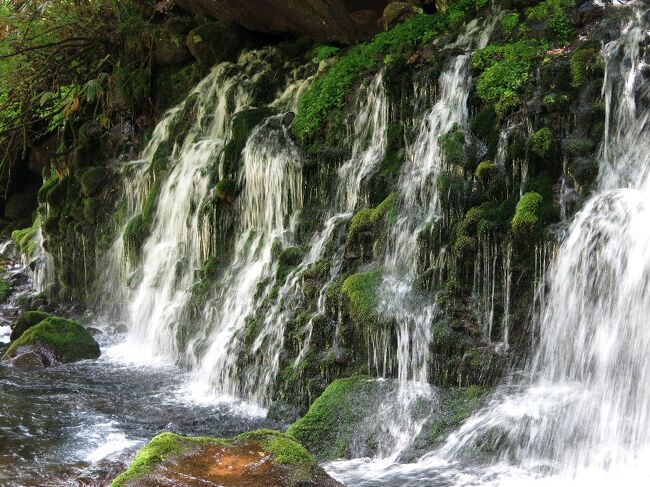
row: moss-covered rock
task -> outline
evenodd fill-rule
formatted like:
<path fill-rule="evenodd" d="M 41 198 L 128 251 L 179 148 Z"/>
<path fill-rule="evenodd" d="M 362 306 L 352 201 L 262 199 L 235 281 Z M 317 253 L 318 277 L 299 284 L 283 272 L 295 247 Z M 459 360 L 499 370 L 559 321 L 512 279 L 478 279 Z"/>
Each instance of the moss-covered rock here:
<path fill-rule="evenodd" d="M 224 148 L 223 162 L 224 172 L 227 177 L 233 178 L 238 174 L 241 164 L 242 153 L 245 147 L 247 141 L 252 132 L 259 124 L 273 113 L 273 109 L 266 108 L 249 108 L 235 114 L 232 120 L 231 134 L 228 142 Z"/>
<path fill-rule="evenodd" d="M 238 186 L 237 181 L 231 178 L 225 178 L 227 179 L 220 180 L 215 187 L 215 194 L 218 199 L 225 202 L 230 203 L 234 201 L 237 195 L 238 190 Z"/>
<path fill-rule="evenodd" d="M 108 172 L 105 167 L 95 166 L 96 167 L 91 167 L 85 170 L 81 176 L 80 181 L 82 194 L 87 197 L 92 197 L 97 195 L 105 185 L 108 176 Z"/>
<path fill-rule="evenodd" d="M 289 436 L 271 430 L 258 430 L 229 439 L 202 437 L 185 437 L 170 433 L 164 433 L 157 436 L 139 451 L 129 468 L 112 482 L 112 487 L 141 486 L 155 484 L 187 485 L 182 479 L 193 478 L 206 484 L 223 486 L 258 485 L 336 487 L 342 485 L 332 479 L 317 464 L 306 449 Z"/>
<path fill-rule="evenodd" d="M 362 454 L 366 445 L 359 445 L 357 441 L 363 421 L 374 412 L 380 400 L 383 387 L 381 382 L 360 376 L 334 380 L 313 403 L 306 414 L 299 420 L 291 425 L 287 431 L 287 435 L 293 437 L 303 445 L 320 461 L 324 461 L 357 456 Z"/>
<path fill-rule="evenodd" d="M 341 289 L 341 293 L 347 308 L 350 319 L 355 328 L 364 329 L 368 329 L 376 327 L 380 320 L 377 309 L 378 305 L 378 289 L 382 281 L 381 273 L 377 271 L 373 271 L 375 272 L 355 274 L 349 277 L 345 280 Z"/>
<path fill-rule="evenodd" d="M 25 331 L 34 326 L 40 323 L 47 318 L 52 316 L 48 313 L 39 311 L 27 311 L 18 316 L 11 328 L 12 330 L 10 338 L 12 342 L 20 338 Z"/>
<path fill-rule="evenodd" d="M 47 317 L 46 319 L 28 329 L 15 341 L 11 345 L 5 354 L 2 360 L 14 360 L 27 356 L 35 359 L 45 367 L 87 359 L 97 359 L 100 355 L 99 346 L 86 329 L 74 321 L 56 317 Z"/>

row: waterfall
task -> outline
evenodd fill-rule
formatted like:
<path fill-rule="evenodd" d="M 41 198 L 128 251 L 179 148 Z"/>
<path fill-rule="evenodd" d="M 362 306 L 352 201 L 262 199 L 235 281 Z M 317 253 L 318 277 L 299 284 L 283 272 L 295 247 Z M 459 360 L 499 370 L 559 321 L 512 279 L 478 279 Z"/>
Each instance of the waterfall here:
<path fill-rule="evenodd" d="M 635 15 L 623 28 L 620 37 L 603 48 L 606 75 L 603 87 L 607 121 L 601 152 L 602 162 L 598 191 L 575 217 L 548 271 L 546 284 L 538 293 L 535 306 L 540 315 L 537 350 L 525 381 L 509 381 L 500 387 L 489 404 L 463 424 L 440 449 L 423 457 L 411 470 L 424 470 L 452 462 L 478 458 L 488 452 L 494 463 L 480 482 L 501 485 L 533 477 L 546 485 L 602 484 L 621 481 L 634 485 L 647 479 L 650 447 L 650 335 L 647 318 L 650 314 L 650 181 L 650 113 L 647 109 L 648 85 L 640 73 L 644 65 L 641 46 L 648 39 L 648 8 L 639 2 L 631 4 Z M 545 246 L 536 251 L 536 275 L 548 258 L 549 250 Z"/>
<path fill-rule="evenodd" d="M 246 397 L 242 389 L 237 362 L 241 336 L 245 328 L 246 319 L 255 308 L 255 300 L 258 284 L 273 275 L 272 248 L 276 241 L 286 241 L 286 233 L 291 233 L 297 212 L 302 207 L 302 169 L 300 156 L 279 116 L 270 118 L 255 130 L 249 139 L 243 152 L 244 170 L 242 177 L 245 189 L 241 205 L 242 223 L 241 234 L 235 248 L 235 259 L 229 268 L 221 286 L 222 291 L 207 305 L 205 322 L 208 328 L 205 337 L 193 344 L 198 360 L 195 366 L 196 386 L 229 396 Z"/>
<path fill-rule="evenodd" d="M 281 354 L 284 348 L 285 328 L 301 305 L 303 273 L 313 264 L 324 257 L 326 244 L 332 240 L 335 230 L 349 219 L 359 200 L 362 184 L 383 159 L 386 148 L 388 117 L 388 103 L 383 82 L 383 76 L 380 72 L 370 83 L 360 86 L 356 96 L 357 117 L 354 123 L 352 156 L 338 171 L 337 196 L 333 208 L 322 229 L 312 237 L 308 251 L 299 264 L 280 285 L 273 303 L 260 319 L 259 332 L 249 350 L 243 350 L 242 336 L 246 319 L 252 316 L 256 308 L 268 295 L 258 296 L 255 303 L 252 294 L 263 277 L 273 278 L 274 271 L 270 270 L 271 246 L 281 234 L 282 225 L 277 221 L 264 233 L 269 235 L 263 261 L 255 264 L 262 274 L 241 276 L 256 286 L 243 290 L 233 289 L 233 302 L 239 308 L 223 316 L 229 321 L 228 326 L 217 325 L 214 334 L 207 340 L 212 344 L 203 355 L 199 369 L 204 376 L 208 376 L 211 370 L 220 370 L 219 374 L 211 379 L 212 387 L 223 393 L 243 397 L 256 404 L 267 405 L 271 403 L 274 383 L 279 371 Z M 308 350 L 314 319 L 324 313 L 326 291 L 338 274 L 342 263 L 342 251 L 333 261 L 330 271 L 331 278 L 320 292 L 319 309 L 306 326 L 304 343 L 294 363 L 298 365 Z M 263 205 L 269 213 L 249 223 L 252 229 L 287 214 L 286 209 L 274 208 L 270 200 Z M 269 186 L 269 175 L 258 169 L 254 174 L 258 179 L 260 188 Z M 288 137 L 276 146 L 278 152 L 293 147 L 292 142 Z M 242 353 L 253 357 L 251 363 L 242 366 L 236 362 Z M 252 136 L 249 144 L 251 151 L 264 146 L 264 141 L 255 141 Z M 269 156 L 264 154 L 256 159 L 263 163 Z M 250 192 L 251 197 L 259 197 L 259 190 Z M 269 194 L 283 194 L 279 187 Z M 291 240 L 285 238 L 282 243 L 290 246 Z M 284 152 L 291 159 L 297 155 Z M 272 286 L 267 286 L 266 293 L 270 292 Z M 241 296 L 251 296 L 248 301 Z M 230 303 L 227 297 L 224 303 Z"/>
<path fill-rule="evenodd" d="M 120 233 L 100 264 L 105 267 L 104 295 L 108 297 L 102 305 L 104 314 L 126 320 L 130 330 L 126 342 L 110 351 L 129 360 L 152 362 L 178 360 L 188 355 L 178 339 L 183 327 L 189 326 L 189 304 L 197 271 L 211 254 L 209 232 L 201 210 L 212 195 L 215 178 L 224 179 L 224 148 L 231 137 L 233 116 L 252 105 L 261 92 L 270 90 L 267 76 L 274 68 L 271 62 L 279 55 L 271 48 L 243 53 L 237 63 L 223 63 L 215 67 L 181 104 L 167 112 L 156 128 L 140 159 L 117 165 L 124 184 L 125 214 Z M 240 184 L 244 189 L 237 218 L 241 220 L 240 229 L 251 245 L 237 238 L 237 260 L 245 259 L 254 248 L 263 233 L 270 239 L 270 226 L 279 231 L 286 206 L 300 207 L 301 181 L 292 178 L 291 197 L 282 192 L 285 159 L 290 158 L 297 165 L 297 153 L 277 115 L 262 124 L 267 128 L 254 131 L 242 157 L 244 165 L 240 172 Z M 295 106 L 295 98 L 304 88 L 314 70 L 299 66 L 289 73 L 286 86 L 279 91 L 272 110 Z M 149 232 L 138 259 L 132 258 L 122 235 L 136 217 L 147 212 L 152 214 Z M 278 126 L 283 136 L 269 136 Z M 194 350 L 190 350 L 190 361 L 197 361 Z M 286 155 L 278 157 L 280 145 Z M 214 319 L 214 309 L 205 313 Z M 216 238 L 225 241 L 229 237 L 222 235 Z M 126 307 L 118 306 L 120 301 L 127 303 Z"/>

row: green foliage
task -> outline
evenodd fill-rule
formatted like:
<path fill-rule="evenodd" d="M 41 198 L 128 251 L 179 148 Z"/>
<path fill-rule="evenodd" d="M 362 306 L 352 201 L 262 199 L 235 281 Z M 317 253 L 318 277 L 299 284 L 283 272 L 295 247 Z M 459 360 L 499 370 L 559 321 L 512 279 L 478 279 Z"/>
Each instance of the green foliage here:
<path fill-rule="evenodd" d="M 540 210 L 543 202 L 543 198 L 539 193 L 533 192 L 529 192 L 522 195 L 517 205 L 515 214 L 512 220 L 511 228 L 513 233 L 517 238 L 522 239 L 532 236 L 538 227 Z"/>
<path fill-rule="evenodd" d="M 506 39 L 511 40 L 516 36 L 517 30 L 520 25 L 519 17 L 519 13 L 515 13 L 506 14 L 502 19 L 502 27 L 504 35 Z"/>
<path fill-rule="evenodd" d="M 549 28 L 552 36 L 551 41 L 553 45 L 566 45 L 575 33 L 567 14 L 567 10 L 575 5 L 575 0 L 545 0 L 537 5 L 528 9 L 525 14 L 529 20 L 542 21 L 547 22 Z"/>
<path fill-rule="evenodd" d="M 540 158 L 545 158 L 551 153 L 555 140 L 552 132 L 548 127 L 544 127 L 532 134 L 529 140 L 529 144 L 532 152 Z"/>
<path fill-rule="evenodd" d="M 64 142 L 63 132 L 92 119 L 103 126 L 108 126 L 112 115 L 125 109 L 131 110 L 146 104 L 149 91 L 153 42 L 153 28 L 149 23 L 152 7 L 135 0 L 100 0 L 77 2 L 66 0 L 52 0 L 45 2 L 12 2 L 5 0 L 0 3 L 0 12 L 3 33 L 0 37 L 0 138 L 3 148 L 0 158 L 0 172 L 7 172 L 13 162 L 24 158 L 30 145 L 51 133 L 58 133 Z M 69 165 L 73 155 L 62 143 L 59 152 L 52 156 L 53 163 L 61 169 Z"/>
<path fill-rule="evenodd" d="M 332 46 L 324 45 L 320 45 L 322 46 L 318 46 L 314 49 L 315 53 L 314 59 L 318 62 L 322 61 L 329 58 L 333 56 L 340 51 L 340 48 Z"/>
<path fill-rule="evenodd" d="M 600 53 L 600 46 L 596 43 L 586 43 L 573 53 L 570 60 L 571 74 L 571 83 L 574 88 L 579 88 L 583 86 L 594 72 L 598 65 Z"/>
<path fill-rule="evenodd" d="M 282 250 L 278 258 L 277 278 L 279 282 L 283 282 L 291 271 L 293 269 L 301 263 L 304 251 L 301 247 L 290 247 Z"/>
<path fill-rule="evenodd" d="M 323 127 L 327 119 L 332 124 L 339 123 L 338 116 L 331 113 L 341 109 L 353 84 L 363 72 L 370 70 L 389 56 L 393 57 L 403 48 L 413 48 L 428 42 L 441 32 L 460 28 L 468 11 L 476 7 L 472 0 L 458 0 L 444 12 L 438 12 L 432 15 L 420 15 L 407 19 L 390 30 L 379 34 L 369 42 L 352 47 L 344 54 L 323 74 L 313 81 L 300 98 L 299 109 L 293 126 L 293 131 L 300 143 L 307 144 Z"/>
<path fill-rule="evenodd" d="M 27 330 L 15 341 L 11 345 L 3 358 L 11 358 L 15 356 L 21 347 L 32 345 L 40 345 L 51 349 L 60 361 L 67 363 L 85 359 L 98 358 L 100 354 L 99 346 L 86 329 L 74 321 L 56 317 L 49 317 Z"/>
<path fill-rule="evenodd" d="M 476 87 L 478 96 L 486 103 L 493 105 L 498 116 L 502 118 L 509 112 L 520 104 L 520 98 L 519 94 L 522 88 L 528 80 L 534 63 L 545 52 L 545 45 L 539 41 L 526 39 L 513 43 L 501 45 L 493 44 L 475 52 L 472 59 L 472 66 L 480 72 Z"/>

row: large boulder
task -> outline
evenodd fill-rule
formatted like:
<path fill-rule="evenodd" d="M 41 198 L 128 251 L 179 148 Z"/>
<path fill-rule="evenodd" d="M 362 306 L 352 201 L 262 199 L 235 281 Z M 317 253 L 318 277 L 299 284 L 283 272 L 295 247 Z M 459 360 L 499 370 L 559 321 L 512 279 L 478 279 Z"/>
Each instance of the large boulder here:
<path fill-rule="evenodd" d="M 129 468 L 112 482 L 112 487 L 139 486 L 192 486 L 215 485 L 223 486 L 262 485 L 273 485 L 291 487 L 341 487 L 341 484 L 329 477 L 302 446 L 292 438 L 277 432 L 266 430 L 259 430 L 228 439 L 201 437 L 195 438 L 166 433 L 157 436 L 139 451 Z"/>
<path fill-rule="evenodd" d="M 18 316 L 11 328 L 12 329 L 10 339 L 13 342 L 20 338 L 25 331 L 34 326 L 40 323 L 51 316 L 49 313 L 38 311 L 27 311 Z"/>
<path fill-rule="evenodd" d="M 250 35 L 243 29 L 232 23 L 216 21 L 205 23 L 190 31 L 187 37 L 187 47 L 196 60 L 203 65 L 210 66 L 226 61 L 235 61 L 243 49 L 252 45 L 250 41 Z"/>
<path fill-rule="evenodd" d="M 12 343 L 3 357 L 2 361 L 10 361 L 15 364 L 39 365 L 45 367 L 74 362 L 86 359 L 97 359 L 100 355 L 100 349 L 98 344 L 86 329 L 74 321 L 56 317 L 50 317 L 27 329 L 17 340 Z"/>

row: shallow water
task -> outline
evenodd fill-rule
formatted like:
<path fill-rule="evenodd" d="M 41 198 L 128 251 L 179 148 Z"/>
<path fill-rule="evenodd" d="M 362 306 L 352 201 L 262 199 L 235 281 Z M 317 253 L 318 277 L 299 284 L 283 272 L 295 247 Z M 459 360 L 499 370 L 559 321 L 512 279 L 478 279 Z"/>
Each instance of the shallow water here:
<path fill-rule="evenodd" d="M 273 425 L 264 419 L 263 411 L 223 398 L 209 398 L 203 401 L 182 388 L 188 381 L 184 372 L 173 366 L 145 367 L 121 362 L 114 346 L 120 337 L 98 336 L 104 354 L 98 361 L 86 361 L 49 369 L 21 369 L 0 365 L 0 484 L 4 487 L 105 485 L 131 461 L 137 449 L 159 432 L 168 431 L 186 435 L 230 436 L 249 430 Z"/>

